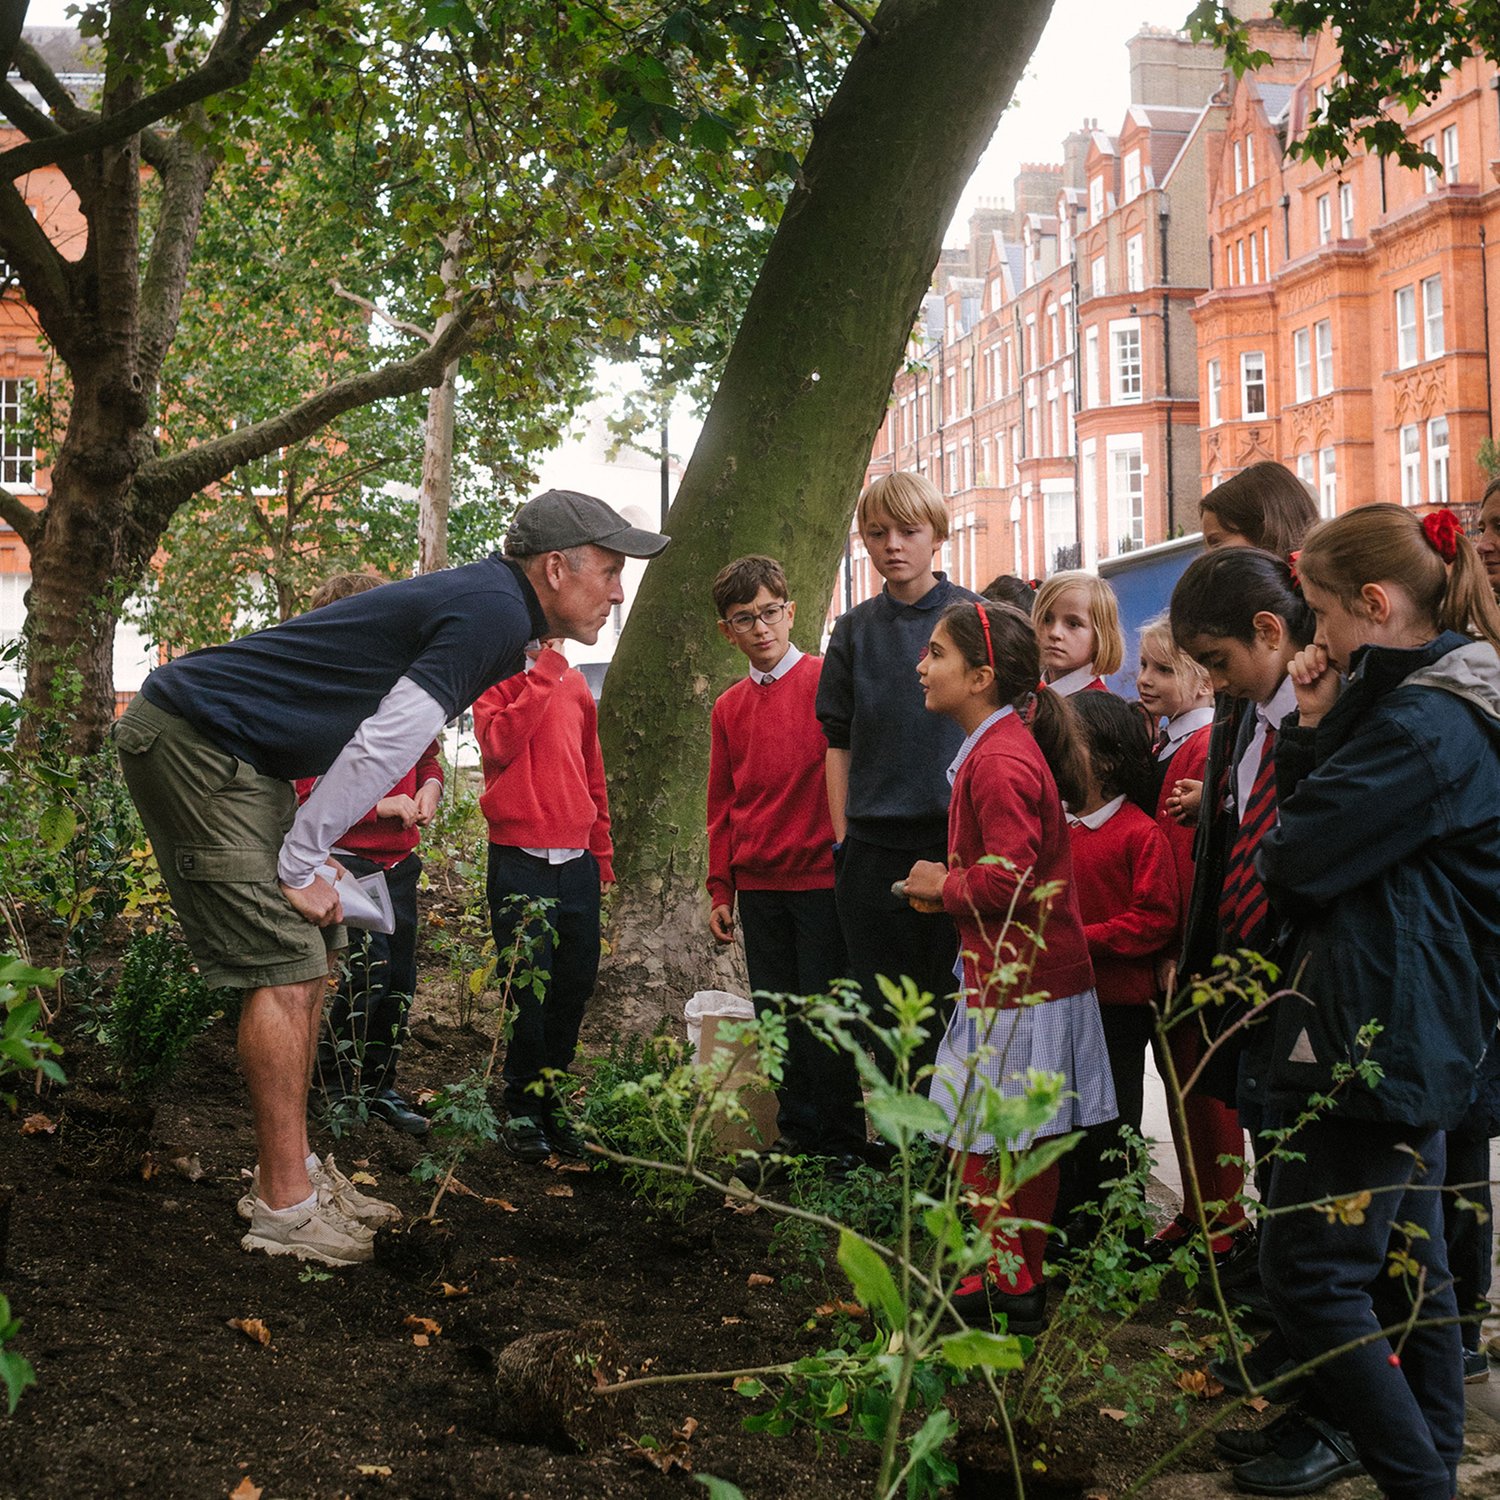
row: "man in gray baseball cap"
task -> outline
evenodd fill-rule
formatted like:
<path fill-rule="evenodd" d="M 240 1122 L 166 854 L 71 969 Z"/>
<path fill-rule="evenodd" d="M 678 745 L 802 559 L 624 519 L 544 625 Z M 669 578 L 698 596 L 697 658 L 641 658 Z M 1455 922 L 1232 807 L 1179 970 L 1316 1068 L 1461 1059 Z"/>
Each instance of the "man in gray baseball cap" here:
<path fill-rule="evenodd" d="M 492 684 L 524 670 L 528 641 L 562 636 L 591 645 L 623 596 L 620 579 L 627 557 L 650 558 L 667 546 L 667 537 L 634 528 L 600 499 L 572 492 L 549 491 L 521 507 L 501 556 L 385 585 L 252 634 L 175 659 L 154 670 L 113 730 L 124 773 L 201 974 L 211 984 L 245 991 L 238 1041 L 255 1127 L 257 1164 L 241 1211 L 251 1220 L 243 1248 L 341 1266 L 372 1259 L 373 1228 L 400 1216 L 396 1207 L 362 1194 L 333 1164 L 310 1151 L 306 1107 L 331 952 L 342 945 L 342 905 L 329 855 L 335 841 L 386 794 L 443 728 Z M 291 782 L 318 777 L 313 794 L 298 808 Z"/>

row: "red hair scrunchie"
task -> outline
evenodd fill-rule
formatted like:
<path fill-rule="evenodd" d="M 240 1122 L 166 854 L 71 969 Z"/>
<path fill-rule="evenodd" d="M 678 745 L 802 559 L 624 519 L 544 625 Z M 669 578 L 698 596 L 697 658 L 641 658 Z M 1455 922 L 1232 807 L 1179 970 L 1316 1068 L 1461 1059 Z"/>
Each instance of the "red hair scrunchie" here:
<path fill-rule="evenodd" d="M 1288 565 L 1292 584 L 1295 589 L 1301 591 L 1301 582 L 1297 566 L 1301 555 L 1301 549 L 1297 549 L 1290 552 L 1288 556 Z"/>
<path fill-rule="evenodd" d="M 1449 509 L 1445 508 L 1422 517 L 1421 527 L 1428 542 L 1440 556 L 1446 564 L 1452 564 L 1457 557 L 1458 540 L 1462 533 L 1462 527 L 1457 517 Z"/>

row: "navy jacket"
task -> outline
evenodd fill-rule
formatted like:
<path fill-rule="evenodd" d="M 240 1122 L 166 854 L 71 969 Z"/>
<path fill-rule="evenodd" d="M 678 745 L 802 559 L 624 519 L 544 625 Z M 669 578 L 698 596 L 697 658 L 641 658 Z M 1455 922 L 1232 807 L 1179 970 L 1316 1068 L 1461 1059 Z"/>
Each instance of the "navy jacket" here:
<path fill-rule="evenodd" d="M 1263 840 L 1257 863 L 1276 909 L 1293 923 L 1294 941 L 1284 978 L 1295 991 L 1276 1002 L 1269 1082 L 1272 1103 L 1292 1110 L 1333 1085 L 1336 1068 L 1360 1055 L 1355 1034 L 1369 1020 L 1382 1026 L 1368 1054 L 1385 1075 L 1372 1089 L 1356 1079 L 1341 1085 L 1333 1108 L 1339 1116 L 1451 1128 L 1463 1117 L 1500 1011 L 1500 661 L 1491 645 L 1449 632 L 1415 650 L 1367 647 L 1356 653 L 1349 681 L 1332 710 L 1310 731 L 1288 715 L 1276 742 L 1280 826 Z"/>

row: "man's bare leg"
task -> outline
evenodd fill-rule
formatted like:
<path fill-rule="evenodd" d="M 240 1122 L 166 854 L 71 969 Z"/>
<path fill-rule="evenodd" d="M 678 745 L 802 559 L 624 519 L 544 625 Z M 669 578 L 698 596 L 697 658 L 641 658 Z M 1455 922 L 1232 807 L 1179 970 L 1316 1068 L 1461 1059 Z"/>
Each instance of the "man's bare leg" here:
<path fill-rule="evenodd" d="M 258 1155 L 259 1197 L 270 1209 L 285 1208 L 309 1198 L 313 1190 L 308 1174 L 307 1091 L 326 981 L 321 976 L 301 983 L 255 989 L 245 999 L 238 1034 L 239 1058 L 250 1095 Z"/>

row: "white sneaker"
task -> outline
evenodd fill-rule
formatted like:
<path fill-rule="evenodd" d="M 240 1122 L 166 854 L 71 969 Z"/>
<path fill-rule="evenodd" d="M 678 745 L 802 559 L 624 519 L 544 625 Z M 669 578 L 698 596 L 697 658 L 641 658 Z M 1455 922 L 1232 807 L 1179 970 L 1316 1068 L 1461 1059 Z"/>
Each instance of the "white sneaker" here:
<path fill-rule="evenodd" d="M 321 1202 L 329 1205 L 333 1211 L 354 1224 L 371 1230 L 400 1220 L 403 1215 L 396 1205 L 362 1194 L 337 1167 L 331 1154 L 308 1174 Z M 251 1220 L 258 1200 L 258 1167 L 253 1171 L 241 1169 L 241 1174 L 248 1182 L 248 1190 L 238 1199 L 237 1212 L 242 1219 Z"/>
<path fill-rule="evenodd" d="M 402 1212 L 396 1205 L 361 1193 L 347 1177 L 339 1171 L 330 1152 L 310 1174 L 313 1187 L 321 1193 L 326 1191 L 338 1209 L 355 1222 L 371 1230 L 399 1221 L 403 1217 Z"/>
<path fill-rule="evenodd" d="M 373 1257 L 374 1232 L 352 1223 L 331 1211 L 320 1194 L 316 1201 L 301 1214 L 288 1214 L 273 1211 L 258 1198 L 254 1203 L 249 1232 L 242 1237 L 241 1248 L 248 1252 L 259 1250 L 271 1255 L 289 1255 L 301 1260 L 312 1260 L 328 1266 L 341 1266 L 370 1261 Z"/>

